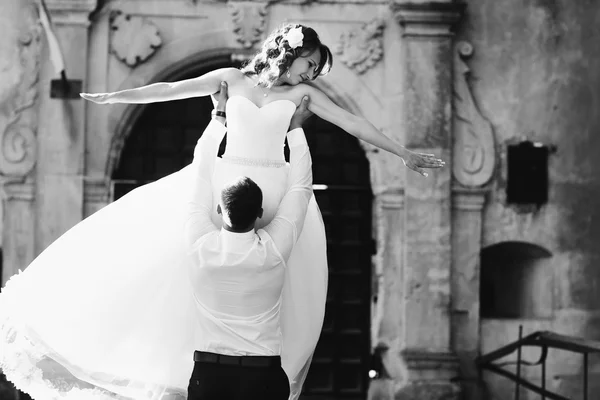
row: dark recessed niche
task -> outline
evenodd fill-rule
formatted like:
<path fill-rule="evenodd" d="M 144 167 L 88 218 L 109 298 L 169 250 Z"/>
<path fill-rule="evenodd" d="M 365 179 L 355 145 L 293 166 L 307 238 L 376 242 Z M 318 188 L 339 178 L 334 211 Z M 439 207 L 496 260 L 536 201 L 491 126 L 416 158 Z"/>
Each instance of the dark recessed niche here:
<path fill-rule="evenodd" d="M 486 247 L 481 251 L 480 290 L 480 317 L 496 319 L 535 318 L 550 318 L 553 314 L 553 271 L 550 261 L 552 257 L 552 253 L 543 247 L 532 243 L 513 241 L 507 241 Z"/>
<path fill-rule="evenodd" d="M 506 191 L 508 203 L 524 205 L 537 205 L 538 207 L 544 204 L 548 201 L 548 156 L 550 152 L 550 148 L 543 144 L 529 141 L 525 141 L 515 144 L 509 144 L 507 148 L 507 165 L 508 167 Z"/>

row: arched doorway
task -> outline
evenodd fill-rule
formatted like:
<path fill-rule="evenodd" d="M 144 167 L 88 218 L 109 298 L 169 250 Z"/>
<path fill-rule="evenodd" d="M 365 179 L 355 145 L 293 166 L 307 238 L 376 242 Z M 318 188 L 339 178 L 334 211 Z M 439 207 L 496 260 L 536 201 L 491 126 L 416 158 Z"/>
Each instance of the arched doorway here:
<path fill-rule="evenodd" d="M 313 171 L 316 195 L 326 226 L 328 241 L 328 256 L 330 276 L 325 322 L 321 336 L 303 392 L 303 397 L 327 400 L 349 399 L 366 400 L 370 346 L 370 308 L 372 237 L 372 195 L 370 184 L 369 163 L 356 139 L 316 116 L 304 125 L 313 159 Z M 153 181 L 178 170 L 191 162 L 196 141 L 209 121 L 212 104 L 209 98 L 198 98 L 173 102 L 150 104 L 139 115 L 125 144 L 118 166 L 113 175 L 114 199 L 119 198 L 137 186 Z M 173 80 L 189 78 L 209 72 L 203 68 L 188 69 L 184 72 L 168 78 Z M 233 66 L 228 57 L 223 57 L 220 63 L 211 63 L 209 69 Z"/>

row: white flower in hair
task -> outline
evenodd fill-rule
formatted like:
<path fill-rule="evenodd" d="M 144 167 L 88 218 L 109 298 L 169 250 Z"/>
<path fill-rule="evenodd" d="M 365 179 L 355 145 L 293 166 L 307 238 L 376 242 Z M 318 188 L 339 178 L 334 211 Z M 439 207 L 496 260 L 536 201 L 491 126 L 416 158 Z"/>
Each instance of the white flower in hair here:
<path fill-rule="evenodd" d="M 285 36 L 285 40 L 287 40 L 290 47 L 293 49 L 303 45 L 303 40 L 304 36 L 302 32 L 302 28 L 298 26 L 298 27 L 290 29 L 286 35 Z"/>

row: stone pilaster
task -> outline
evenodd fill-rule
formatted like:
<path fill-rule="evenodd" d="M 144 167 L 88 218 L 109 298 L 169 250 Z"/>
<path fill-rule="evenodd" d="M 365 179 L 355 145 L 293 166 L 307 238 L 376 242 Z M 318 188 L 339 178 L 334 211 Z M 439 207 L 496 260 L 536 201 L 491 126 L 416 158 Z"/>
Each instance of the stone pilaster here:
<path fill-rule="evenodd" d="M 4 202 L 4 226 L 2 242 L 4 250 L 3 254 L 2 287 L 9 278 L 20 270 L 24 270 L 27 266 L 35 257 L 34 245 L 35 223 L 34 203 L 35 199 L 35 185 L 31 181 L 21 182 L 17 182 L 7 181 L 2 184 L 2 195 Z"/>
<path fill-rule="evenodd" d="M 34 207 L 35 201 L 35 182 L 33 173 L 37 160 L 38 148 L 37 143 L 40 65 L 42 36 L 36 8 L 32 2 L 23 1 L 18 3 L 13 2 L 13 13 L 9 15 L 17 29 L 15 35 L 11 35 L 11 28 L 7 27 L 7 38 L 13 39 L 17 50 L 14 59 L 8 61 L 13 63 L 18 74 L 12 76 L 2 71 L 3 87 L 8 89 L 9 96 L 0 100 L 0 155 L 0 190 L 3 212 L 2 246 L 3 250 L 2 287 L 19 269 L 23 270 L 33 259 L 35 255 L 34 247 L 35 221 Z M 11 12 L 10 3 L 7 12 Z"/>
<path fill-rule="evenodd" d="M 496 156 L 494 132 L 491 124 L 480 111 L 470 83 L 470 69 L 466 61 L 474 52 L 474 48 L 469 42 L 457 42 L 454 48 L 453 151 L 452 167 L 454 180 L 453 186 L 452 239 L 452 345 L 460 361 L 460 372 L 465 400 L 480 400 L 483 395 L 478 372 L 474 360 L 479 355 L 480 343 L 480 320 L 479 315 L 480 293 L 480 255 L 481 251 L 483 210 L 486 197 L 490 189 L 486 186 L 493 177 L 496 166 Z"/>
<path fill-rule="evenodd" d="M 397 21 L 402 25 L 403 63 L 402 74 L 404 98 L 402 102 L 403 126 L 406 146 L 412 150 L 436 154 L 447 162 L 447 167 L 429 173 L 428 179 L 408 170 L 405 182 L 404 267 L 403 300 L 404 306 L 405 348 L 403 352 L 409 371 L 409 383 L 395 394 L 397 399 L 458 399 L 461 389 L 453 380 L 458 374 L 458 360 L 452 349 L 451 332 L 451 193 L 452 103 L 452 29 L 462 14 L 463 6 L 447 2 L 421 2 L 417 3 L 396 3 L 391 6 Z"/>
<path fill-rule="evenodd" d="M 385 374 L 378 379 L 370 382 L 368 399 L 373 400 L 392 400 L 394 396 L 394 388 L 401 386 L 405 383 L 407 377 L 405 364 L 400 355 L 404 339 L 403 335 L 405 322 L 402 317 L 404 306 L 401 287 L 404 280 L 403 275 L 403 249 L 402 244 L 404 240 L 404 191 L 400 188 L 395 188 L 376 195 L 375 202 L 375 223 L 379 245 L 375 263 L 375 276 L 377 284 L 375 291 L 377 298 L 373 311 L 372 325 L 373 329 L 373 347 L 380 347 L 385 349 L 382 355 Z"/>
<path fill-rule="evenodd" d="M 51 63 L 47 46 L 45 46 L 42 61 L 42 75 L 40 85 L 39 155 L 37 173 L 37 197 L 38 227 L 36 239 L 36 251 L 40 252 L 67 230 L 82 219 L 84 210 L 83 199 L 84 188 L 85 126 L 84 110 L 86 105 L 82 99 L 50 98 L 50 80 L 59 79 Z M 89 14 L 96 8 L 96 0 L 46 0 L 47 6 L 54 24 L 55 34 L 61 47 L 68 79 L 81 80 L 85 91 L 87 71 Z"/>
<path fill-rule="evenodd" d="M 478 372 L 474 360 L 479 355 L 480 341 L 479 295 L 480 275 L 480 256 L 482 237 L 483 208 L 489 189 L 483 189 L 455 187 L 453 191 L 452 236 L 452 279 L 451 283 L 452 301 L 452 346 L 459 359 L 460 365 L 460 373 L 465 400 L 478 400 L 482 398 Z"/>

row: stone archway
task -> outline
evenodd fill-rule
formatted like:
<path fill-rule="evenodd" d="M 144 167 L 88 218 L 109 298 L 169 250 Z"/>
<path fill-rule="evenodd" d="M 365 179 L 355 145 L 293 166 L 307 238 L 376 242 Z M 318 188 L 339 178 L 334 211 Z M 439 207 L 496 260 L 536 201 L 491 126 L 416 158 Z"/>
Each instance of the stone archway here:
<path fill-rule="evenodd" d="M 176 80 L 183 76 L 189 76 L 192 71 L 197 71 L 201 70 L 208 71 L 228 65 L 232 65 L 232 51 L 229 49 L 216 49 L 193 54 L 186 57 L 182 60 L 158 72 L 151 79 L 139 85 L 131 85 L 141 79 L 136 75 L 122 85 L 120 89 L 130 86 L 134 87 L 147 84 L 153 82 Z M 134 124 L 149 105 L 145 105 L 129 104 L 130 105 L 121 105 L 111 113 L 110 119 L 112 127 L 110 130 L 113 134 L 110 148 L 106 164 L 106 176 L 111 177 L 118 164 L 125 142 L 131 133 Z"/>

